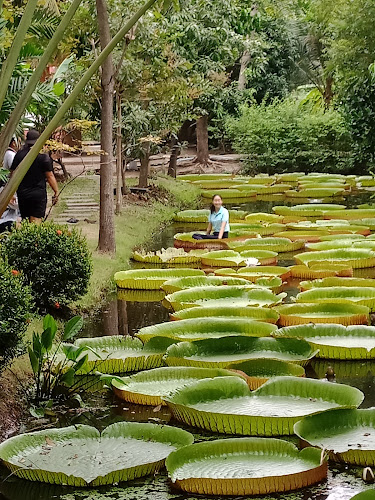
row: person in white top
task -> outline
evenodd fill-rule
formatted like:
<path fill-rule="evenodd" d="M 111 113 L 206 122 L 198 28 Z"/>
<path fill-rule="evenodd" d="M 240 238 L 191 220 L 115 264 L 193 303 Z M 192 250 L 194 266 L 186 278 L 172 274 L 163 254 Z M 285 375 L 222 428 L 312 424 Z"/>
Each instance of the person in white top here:
<path fill-rule="evenodd" d="M 11 230 L 13 226 L 17 224 L 20 220 L 20 214 L 18 204 L 17 196 L 15 194 L 10 201 L 6 209 L 0 218 L 0 233 Z M 0 194 L 4 187 L 5 186 L 0 186 Z"/>
<path fill-rule="evenodd" d="M 222 199 L 220 195 L 217 194 L 213 196 L 208 219 L 208 225 L 206 234 L 195 233 L 191 236 L 195 239 L 224 239 L 228 238 L 229 233 L 230 229 L 229 222 L 229 213 L 227 209 L 223 207 L 223 203 Z M 213 234 L 210 233 L 213 231 Z"/>
<path fill-rule="evenodd" d="M 3 168 L 7 170 L 10 170 L 14 158 L 17 151 L 17 144 L 15 138 L 11 138 L 13 139 L 11 140 L 8 148 L 4 155 L 3 162 Z"/>

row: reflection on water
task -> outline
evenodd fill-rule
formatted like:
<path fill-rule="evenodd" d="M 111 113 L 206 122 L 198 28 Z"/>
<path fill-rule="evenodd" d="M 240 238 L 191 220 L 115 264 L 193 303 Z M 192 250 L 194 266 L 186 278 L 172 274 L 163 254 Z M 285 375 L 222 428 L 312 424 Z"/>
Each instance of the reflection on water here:
<path fill-rule="evenodd" d="M 9 500 L 141 500 L 208 500 L 206 496 L 195 497 L 182 494 L 172 490 L 164 472 L 153 478 L 146 478 L 126 483 L 120 487 L 105 487 L 94 490 L 75 489 L 71 488 L 24 481 L 10 475 L 7 469 L 0 467 L 0 497 Z M 163 292 L 121 291 L 117 297 L 115 293 L 110 295 L 106 306 L 100 314 L 86 322 L 82 336 L 91 337 L 106 335 L 134 335 L 140 328 L 169 320 L 168 310 L 162 305 Z M 72 425 L 80 423 L 92 425 L 101 430 L 112 423 L 125 420 L 130 421 L 167 423 L 172 419 L 168 409 L 164 407 L 155 408 L 125 403 L 115 398 L 109 390 L 105 390 L 95 392 L 89 391 L 86 396 L 84 408 L 63 410 L 56 415 L 60 426 Z M 348 500 L 354 495 L 367 487 L 360 478 L 362 469 L 353 469 L 344 466 L 340 468 L 330 467 L 328 482 L 298 492 L 261 498 L 265 500 L 279 499 L 284 500 Z M 375 406 L 375 362 L 341 362 L 333 360 L 315 360 L 307 368 L 307 377 L 324 378 L 329 365 L 334 369 L 337 383 L 345 383 L 358 388 L 365 393 L 365 400 L 362 407 Z M 234 208 L 255 212 L 271 212 L 274 205 L 293 205 L 295 200 L 287 200 L 282 196 L 266 196 L 258 200 L 238 205 L 226 204 L 228 208 Z M 196 224 L 172 224 L 158 235 L 148 249 L 155 250 L 172 246 L 175 232 L 187 232 L 197 229 Z M 368 202 L 371 194 L 362 192 L 350 196 L 343 202 L 349 207 Z M 300 280 L 290 280 L 283 288 L 288 294 L 288 303 L 299 292 L 298 285 Z M 279 256 L 279 265 L 286 266 L 294 264 L 293 254 L 286 253 Z M 211 433 L 205 432 L 195 433 L 194 429 L 189 429 L 198 441 L 218 437 Z M 355 270 L 355 277 L 375 277 L 375 269 Z M 133 267 L 147 267 L 143 264 L 135 263 Z M 338 200 L 327 200 L 334 204 Z M 304 200 L 296 200 L 297 204 Z"/>

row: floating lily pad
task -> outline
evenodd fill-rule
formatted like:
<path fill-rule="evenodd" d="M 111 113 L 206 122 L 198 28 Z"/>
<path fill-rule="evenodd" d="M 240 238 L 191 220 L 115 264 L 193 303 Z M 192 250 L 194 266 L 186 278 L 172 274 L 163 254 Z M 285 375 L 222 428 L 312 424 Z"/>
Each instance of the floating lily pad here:
<path fill-rule="evenodd" d="M 268 194 L 273 194 L 284 193 L 292 188 L 290 184 L 281 184 L 283 183 L 270 185 L 253 184 L 249 183 L 250 184 L 242 184 L 235 187 L 241 191 L 256 191 L 257 195 Z"/>
<path fill-rule="evenodd" d="M 221 199 L 225 200 L 235 200 L 237 201 L 250 199 L 256 197 L 257 193 L 255 189 L 253 190 L 243 191 L 238 189 L 232 188 L 224 189 L 220 192 Z M 207 198 L 212 199 L 217 192 L 213 190 L 203 190 L 201 194 L 203 198 Z"/>
<path fill-rule="evenodd" d="M 341 249 L 345 248 L 348 249 L 353 248 L 354 239 L 341 239 L 340 240 L 341 236 L 334 239 L 327 241 L 323 241 L 312 243 L 307 243 L 306 246 L 309 250 L 315 250 L 319 251 L 324 250 Z M 362 239 L 357 241 L 363 241 Z"/>
<path fill-rule="evenodd" d="M 136 261 L 141 262 L 155 264 L 195 264 L 200 263 L 201 259 L 199 255 L 192 253 L 186 253 L 183 249 L 173 248 L 169 248 L 167 249 L 163 249 L 159 251 L 153 252 L 148 252 L 134 251 L 131 258 Z"/>
<path fill-rule="evenodd" d="M 375 267 L 375 252 L 369 249 L 356 248 L 344 249 L 335 249 L 320 251 L 307 252 L 295 255 L 295 259 L 298 264 L 304 264 L 310 267 L 313 264 L 317 262 L 334 263 L 338 263 L 345 264 L 353 269 L 362 268 Z"/>
<path fill-rule="evenodd" d="M 239 318 L 235 320 L 228 318 L 194 318 L 178 321 L 180 322 L 167 322 L 145 327 L 139 330 L 137 335 L 144 343 L 155 337 L 168 337 L 176 340 L 187 341 L 200 340 L 210 338 L 232 337 L 237 335 L 261 337 L 262 336 L 269 336 L 273 331 L 277 329 L 275 325 L 263 322 L 250 321 L 246 318 Z"/>
<path fill-rule="evenodd" d="M 175 342 L 170 338 L 157 338 L 153 339 L 144 346 L 139 339 L 127 336 L 114 335 L 105 337 L 85 338 L 78 339 L 72 344 L 63 344 L 62 351 L 56 358 L 56 364 L 60 361 L 65 362 L 65 356 L 63 352 L 66 349 L 74 350 L 81 349 L 81 351 L 76 359 L 80 359 L 87 354 L 88 360 L 77 374 L 84 374 L 99 371 L 103 373 L 121 373 L 132 372 L 159 367 L 164 365 L 163 358 L 168 346 Z"/>
<path fill-rule="evenodd" d="M 322 358 L 345 360 L 366 359 L 375 359 L 375 327 L 371 326 L 359 325 L 345 326 L 337 324 L 306 324 L 282 328 L 274 332 L 274 336 L 289 338 L 302 338 L 309 342 L 314 349 L 318 349 L 317 357 Z"/>
<path fill-rule="evenodd" d="M 186 367 L 164 367 L 145 371 L 126 377 L 115 377 L 111 382 L 113 390 L 117 397 L 128 402 L 138 404 L 156 406 L 167 404 L 160 398 L 168 396 L 172 392 L 194 381 L 206 378 L 212 378 L 226 376 L 239 376 L 235 372 L 223 369 L 213 369 Z"/>
<path fill-rule="evenodd" d="M 0 459 L 17 476 L 28 480 L 75 486 L 95 486 L 118 483 L 147 475 L 153 474 L 162 467 L 167 456 L 176 449 L 192 443 L 194 437 L 189 433 L 177 428 L 146 423 L 126 422 L 119 422 L 108 427 L 100 434 L 96 428 L 84 425 L 80 425 L 63 428 L 51 429 L 15 436 L 0 444 Z"/>
<path fill-rule="evenodd" d="M 174 217 L 174 221 L 178 222 L 189 223 L 207 223 L 210 212 L 207 208 L 202 210 L 187 210 L 178 212 Z M 229 210 L 229 217 L 231 222 L 238 220 L 244 220 L 245 216 L 246 216 L 247 212 L 239 210 Z"/>
<path fill-rule="evenodd" d="M 295 278 L 312 279 L 316 279 L 328 277 L 332 276 L 351 277 L 353 276 L 353 268 L 345 264 L 329 263 L 323 262 L 313 264 L 309 267 L 305 265 L 299 265 L 291 266 L 290 269 L 291 276 Z"/>
<path fill-rule="evenodd" d="M 326 198 L 339 196 L 343 196 L 345 193 L 345 189 L 339 188 L 341 187 L 335 188 L 326 188 L 323 187 L 319 188 L 307 188 L 299 190 L 300 191 L 294 190 L 286 191 L 285 194 L 287 197 L 298 198 Z"/>
<path fill-rule="evenodd" d="M 287 238 L 266 237 L 264 238 L 256 238 L 248 239 L 243 241 L 229 242 L 229 247 L 237 251 L 241 252 L 245 250 L 266 250 L 278 252 L 290 252 L 298 250 L 304 247 L 304 241 L 297 241 L 293 242 Z"/>
<path fill-rule="evenodd" d="M 308 290 L 316 288 L 329 287 L 343 286 L 348 287 L 375 287 L 375 279 L 360 278 L 340 277 L 325 277 L 327 278 L 312 280 L 314 281 L 301 281 L 299 287 L 300 285 L 301 290 Z"/>
<path fill-rule="evenodd" d="M 264 266 L 269 266 L 273 265 L 277 263 L 277 259 L 278 253 L 273 251 L 265 250 L 241 250 L 240 254 L 245 260 L 247 268 L 252 266 L 248 266 L 248 262 L 252 260 L 252 259 L 256 259 L 259 263 L 259 265 Z"/>
<path fill-rule="evenodd" d="M 173 414 L 176 419 L 188 425 L 205 429 L 213 432 L 259 436 L 272 436 L 293 434 L 293 427 L 295 423 L 305 416 L 323 412 L 335 408 L 357 408 L 364 399 L 363 393 L 357 389 L 347 385 L 337 384 L 330 384 L 324 381 L 295 377 L 278 377 L 268 381 L 255 391 L 251 392 L 245 380 L 238 377 L 220 377 L 222 378 L 200 380 L 178 390 L 173 393 L 165 399 Z"/>
<path fill-rule="evenodd" d="M 286 295 L 284 292 L 277 295 L 273 294 L 270 290 L 248 286 L 228 286 L 222 287 L 214 286 L 210 286 L 205 288 L 197 287 L 179 291 L 165 297 L 165 301 L 174 311 L 191 307 L 204 306 L 227 306 L 233 304 L 241 307 L 250 305 L 264 307 L 273 305 L 281 302 Z"/>
<path fill-rule="evenodd" d="M 282 217 L 276 214 L 265 213 L 261 212 L 263 213 L 252 213 L 245 216 L 245 219 L 246 223 L 277 223 L 282 222 Z"/>
<path fill-rule="evenodd" d="M 322 464 L 319 450 L 308 448 L 300 451 L 291 443 L 270 438 L 233 438 L 224 440 L 218 440 L 191 445 L 170 454 L 166 462 L 169 477 L 175 486 L 189 493 L 219 496 L 224 495 L 246 496 L 289 491 L 309 486 L 323 480 L 327 477 L 327 465 L 325 460 Z"/>
<path fill-rule="evenodd" d="M 271 378 L 279 376 L 290 376 L 305 377 L 305 371 L 303 367 L 294 363 L 290 363 L 276 359 L 261 358 L 244 361 L 241 361 L 230 364 L 228 368 L 242 372 L 247 375 L 247 382 L 251 390 L 255 390 L 266 382 Z"/>
<path fill-rule="evenodd" d="M 349 303 L 347 304 L 337 303 L 327 304 L 320 304 L 312 303 L 308 304 L 302 303 L 296 304 L 287 304 L 276 307 L 276 311 L 280 314 L 279 323 L 282 326 L 296 325 L 310 323 L 335 323 L 345 325 L 353 325 L 368 324 L 369 320 L 369 307 Z"/>
<path fill-rule="evenodd" d="M 314 288 L 297 294 L 296 299 L 297 302 L 308 303 L 317 303 L 321 304 L 326 303 L 352 303 L 369 307 L 370 311 L 375 311 L 375 287 L 362 287 L 354 286 L 350 287 L 342 286 L 332 286 L 330 287 L 324 287 Z"/>
<path fill-rule="evenodd" d="M 277 232 L 282 231 L 285 226 L 284 224 L 275 223 L 265 224 L 257 223 L 259 224 L 241 223 L 230 224 L 231 230 L 230 232 L 231 236 L 239 236 L 252 235 L 260 235 L 265 236 L 272 235 Z"/>
<path fill-rule="evenodd" d="M 235 305 L 228 306 L 220 307 L 222 306 L 197 307 L 180 310 L 171 315 L 171 320 L 179 320 L 193 318 L 218 317 L 229 318 L 236 320 L 239 318 L 244 318 L 271 323 L 276 323 L 280 315 L 275 310 L 267 308 L 262 308 L 251 306 L 243 307 L 239 307 Z"/>
<path fill-rule="evenodd" d="M 137 289 L 152 290 L 158 290 L 165 281 L 176 278 L 190 276 L 204 276 L 204 271 L 197 269 L 180 269 L 143 269 L 122 271 L 115 273 L 114 278 L 118 287 L 121 288 Z"/>
<path fill-rule="evenodd" d="M 375 466 L 375 408 L 369 408 L 371 409 L 333 410 L 323 414 L 306 417 L 295 425 L 295 433 L 303 440 L 313 445 L 327 450 L 331 459 L 338 462 L 344 462 L 350 464 L 365 466 Z"/>
<path fill-rule="evenodd" d="M 227 268 L 217 270 L 214 274 L 221 276 L 242 277 L 251 282 L 255 282 L 261 277 L 280 277 L 281 280 L 286 280 L 290 275 L 290 269 L 286 267 L 278 266 L 253 266 L 255 267 L 244 268 L 240 269 L 236 272 L 231 269 Z"/>
<path fill-rule="evenodd" d="M 337 204 L 320 204 L 318 203 L 314 204 L 311 203 L 307 204 L 303 204 L 290 207 L 286 206 L 276 206 L 272 208 L 272 209 L 275 214 L 284 216 L 291 215 L 299 215 L 307 217 L 324 217 L 325 212 L 329 210 L 333 212 L 340 210 L 340 213 L 344 211 L 345 206 Z"/>
<path fill-rule="evenodd" d="M 188 277 L 178 278 L 166 281 L 161 287 L 168 295 L 177 291 L 194 287 L 199 287 L 227 285 L 229 286 L 246 285 L 248 284 L 247 280 L 238 276 L 233 277 L 229 276 L 196 276 L 192 277 Z"/>
<path fill-rule="evenodd" d="M 162 290 L 143 290 L 122 289 L 118 289 L 117 296 L 118 300 L 133 302 L 159 302 L 163 300 L 165 296 L 165 292 Z"/>
<path fill-rule="evenodd" d="M 307 364 L 311 358 L 315 356 L 317 351 L 312 349 L 309 343 L 303 340 L 282 338 L 278 339 L 266 337 L 251 337 L 240 336 L 236 337 L 223 337 L 219 339 L 208 339 L 191 342 L 181 342 L 169 347 L 165 356 L 165 360 L 168 366 L 190 366 L 212 368 L 226 368 L 235 362 L 243 361 L 260 358 L 278 359 L 299 364 L 303 366 Z"/>
<path fill-rule="evenodd" d="M 218 250 L 216 251 L 208 252 L 203 254 L 201 258 L 202 260 L 202 264 L 207 266 L 222 267 L 237 267 L 246 265 L 245 260 L 239 253 L 232 250 Z"/>

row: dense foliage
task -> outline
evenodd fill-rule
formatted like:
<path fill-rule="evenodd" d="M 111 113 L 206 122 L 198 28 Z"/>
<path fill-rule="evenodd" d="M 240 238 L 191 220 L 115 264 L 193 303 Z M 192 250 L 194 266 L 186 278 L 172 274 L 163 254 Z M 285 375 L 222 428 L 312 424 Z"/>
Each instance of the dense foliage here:
<path fill-rule="evenodd" d="M 37 306 L 54 306 L 58 308 L 63 305 L 77 299 L 86 293 L 92 269 L 91 255 L 85 239 L 77 230 L 51 223 L 45 223 L 40 225 L 24 222 L 19 230 L 12 232 L 4 242 L 1 248 L 2 254 L 13 268 L 22 271 L 26 279 L 30 284 Z"/>
<path fill-rule="evenodd" d="M 14 356 L 21 342 L 27 328 L 27 323 L 32 307 L 32 300 L 30 288 L 24 284 L 24 279 L 17 269 L 13 269 L 2 260 L 0 260 L 0 369 Z"/>
<path fill-rule="evenodd" d="M 227 131 L 233 142 L 235 149 L 246 156 L 245 170 L 249 173 L 258 172 L 273 172 L 296 171 L 311 172 L 316 171 L 349 173 L 352 167 L 352 158 L 350 153 L 351 141 L 341 116 L 335 111 L 328 111 L 320 110 L 313 113 L 297 101 L 290 99 L 283 101 L 276 101 L 269 105 L 263 104 L 243 107 L 239 119 L 229 118 L 227 122 Z"/>

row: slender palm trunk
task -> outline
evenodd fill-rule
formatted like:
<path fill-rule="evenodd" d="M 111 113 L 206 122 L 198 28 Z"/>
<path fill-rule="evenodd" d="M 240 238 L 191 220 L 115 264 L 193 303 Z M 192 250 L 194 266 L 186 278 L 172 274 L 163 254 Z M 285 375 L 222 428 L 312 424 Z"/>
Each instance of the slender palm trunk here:
<path fill-rule="evenodd" d="M 143 154 L 141 155 L 140 162 L 139 186 L 140 187 L 145 189 L 148 185 L 149 168 L 150 148 L 150 144 L 149 142 L 145 142 L 143 146 Z"/>
<path fill-rule="evenodd" d="M 122 118 L 121 99 L 121 94 L 118 87 L 116 97 L 117 120 L 116 135 L 116 214 L 120 214 L 122 207 L 122 198 L 123 194 L 122 189 L 122 131 L 121 122 Z"/>
<path fill-rule="evenodd" d="M 113 109 L 114 87 L 114 67 L 111 53 L 105 60 L 102 65 L 101 84 L 102 88 L 101 129 L 101 148 L 104 153 L 101 157 L 100 164 L 100 214 L 98 251 L 103 252 L 114 253 L 116 249 L 114 219 L 113 180 Z M 111 38 L 106 0 L 96 0 L 100 44 L 102 49 L 110 42 Z"/>
<path fill-rule="evenodd" d="M 168 169 L 168 175 L 174 178 L 176 178 L 177 174 L 177 160 L 180 153 L 181 148 L 178 139 L 175 137 L 173 137 L 172 142 L 172 147 L 171 152 Z"/>

